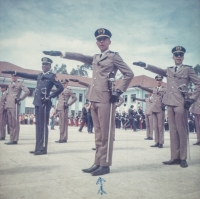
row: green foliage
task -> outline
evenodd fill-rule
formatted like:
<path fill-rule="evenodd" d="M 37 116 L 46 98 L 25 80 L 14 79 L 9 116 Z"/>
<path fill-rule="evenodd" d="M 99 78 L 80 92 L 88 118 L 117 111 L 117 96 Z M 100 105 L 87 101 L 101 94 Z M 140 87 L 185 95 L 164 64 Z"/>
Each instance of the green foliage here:
<path fill-rule="evenodd" d="M 79 64 L 75 70 L 74 67 L 70 73 L 70 75 L 72 75 L 83 76 L 88 77 L 88 70 L 91 70 L 93 68 L 91 67 L 93 66 L 89 65 L 84 64 L 84 65 L 79 66 Z"/>
<path fill-rule="evenodd" d="M 56 64 L 52 70 L 51 71 L 55 73 L 68 74 L 67 70 L 67 66 L 64 64 L 63 63 L 60 67 Z"/>
<path fill-rule="evenodd" d="M 200 76 L 200 65 L 198 64 L 193 68 L 195 72 L 198 76 Z"/>

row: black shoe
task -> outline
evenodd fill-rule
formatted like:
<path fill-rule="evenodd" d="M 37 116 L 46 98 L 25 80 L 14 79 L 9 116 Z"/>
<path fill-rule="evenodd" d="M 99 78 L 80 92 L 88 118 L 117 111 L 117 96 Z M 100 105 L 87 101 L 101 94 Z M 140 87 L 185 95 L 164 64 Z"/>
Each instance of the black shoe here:
<path fill-rule="evenodd" d="M 100 167 L 91 173 L 92 176 L 95 176 L 102 175 L 110 173 L 110 167 L 108 166 L 106 167 Z"/>
<path fill-rule="evenodd" d="M 180 165 L 183 169 L 184 168 L 188 167 L 187 161 L 185 160 L 181 160 Z"/>
<path fill-rule="evenodd" d="M 153 140 L 153 138 L 149 137 L 149 140 Z"/>
<path fill-rule="evenodd" d="M 170 159 L 172 160 L 161 162 L 164 164 L 169 165 L 180 164 L 181 162 L 181 160 L 179 159 Z"/>
<path fill-rule="evenodd" d="M 82 169 L 83 172 L 89 173 L 93 172 L 99 168 L 101 166 L 97 165 L 93 165 L 93 166 L 87 169 Z"/>
<path fill-rule="evenodd" d="M 35 153 L 35 149 L 34 151 L 29 151 L 29 153 L 34 154 Z"/>
<path fill-rule="evenodd" d="M 64 140 L 59 140 L 59 143 L 66 143 L 68 141 Z"/>
<path fill-rule="evenodd" d="M 79 129 L 78 131 L 81 132 L 83 131 Z"/>
<path fill-rule="evenodd" d="M 11 141 L 4 144 L 10 145 L 14 145 L 19 143 L 16 141 Z"/>
<path fill-rule="evenodd" d="M 58 143 L 62 140 L 57 140 L 59 141 L 54 141 L 57 143 Z"/>
<path fill-rule="evenodd" d="M 0 140 L 5 140 L 5 137 L 1 137 Z"/>
<path fill-rule="evenodd" d="M 151 145 L 151 147 L 158 147 L 159 145 L 159 143 L 154 144 L 156 145 Z"/>
<path fill-rule="evenodd" d="M 92 148 L 92 150 L 96 150 L 96 148 Z"/>
<path fill-rule="evenodd" d="M 163 144 L 159 144 L 158 148 L 163 148 Z"/>
<path fill-rule="evenodd" d="M 148 138 L 144 138 L 144 140 L 149 140 L 150 137 L 146 137 Z"/>
<path fill-rule="evenodd" d="M 197 142 L 192 145 L 200 145 L 200 142 Z"/>
<path fill-rule="evenodd" d="M 48 153 L 45 151 L 35 151 L 34 155 L 43 155 Z"/>

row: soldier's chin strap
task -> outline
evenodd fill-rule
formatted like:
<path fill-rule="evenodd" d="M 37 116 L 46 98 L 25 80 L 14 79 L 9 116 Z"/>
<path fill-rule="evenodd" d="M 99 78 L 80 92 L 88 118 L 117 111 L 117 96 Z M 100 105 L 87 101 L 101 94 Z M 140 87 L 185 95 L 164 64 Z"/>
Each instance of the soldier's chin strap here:
<path fill-rule="evenodd" d="M 186 118 L 187 132 L 188 136 L 187 137 L 187 149 L 188 149 L 187 151 L 189 159 L 190 161 L 191 159 L 190 151 L 190 147 L 189 132 L 188 117 L 188 109 L 185 108 L 185 118 L 186 116 L 185 120 Z M 178 88 L 182 95 L 183 95 L 184 99 L 184 105 L 186 101 L 187 100 L 189 99 L 189 95 L 187 90 L 187 86 L 184 84 L 183 84 L 178 87 Z"/>

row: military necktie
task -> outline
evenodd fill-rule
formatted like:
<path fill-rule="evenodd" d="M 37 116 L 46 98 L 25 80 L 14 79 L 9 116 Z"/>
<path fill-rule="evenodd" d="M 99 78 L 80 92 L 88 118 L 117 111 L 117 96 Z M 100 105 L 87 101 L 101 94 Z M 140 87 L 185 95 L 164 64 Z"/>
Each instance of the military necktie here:
<path fill-rule="evenodd" d="M 178 68 L 178 67 L 176 65 L 175 70 L 176 73 Z"/>

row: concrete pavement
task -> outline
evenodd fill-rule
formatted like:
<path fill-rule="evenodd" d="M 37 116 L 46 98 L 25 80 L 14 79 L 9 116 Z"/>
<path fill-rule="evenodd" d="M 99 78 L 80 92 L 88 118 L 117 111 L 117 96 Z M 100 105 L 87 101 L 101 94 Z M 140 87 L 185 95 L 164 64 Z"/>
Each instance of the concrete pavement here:
<path fill-rule="evenodd" d="M 166 198 L 177 199 L 200 199 L 200 146 L 194 146 L 191 144 L 196 142 L 196 134 L 190 134 L 190 142 L 191 160 L 188 168 L 182 168 L 178 165 L 163 165 L 162 161 L 170 160 L 169 132 L 165 132 L 165 143 L 163 149 L 149 147 L 155 142 L 144 140 L 146 133 L 145 131 L 134 132 L 116 129 L 116 140 L 114 144 L 113 163 L 110 174 L 100 176 L 107 181 L 103 183 L 103 188 L 106 194 L 101 195 L 97 193 L 100 187 L 96 183 L 99 177 L 94 177 L 87 173 L 83 173 L 81 169 L 89 167 L 93 164 L 95 151 L 90 149 L 94 147 L 94 134 L 88 134 L 85 127 L 82 133 L 78 132 L 78 127 L 69 127 L 69 138 L 68 143 L 59 144 L 54 142 L 59 139 L 59 131 L 57 125 L 55 130 L 50 130 L 49 136 L 48 155 L 36 156 L 29 153 L 30 150 L 34 150 L 35 142 L 35 126 L 27 125 L 21 125 L 20 139 L 18 145 L 5 145 L 4 141 L 0 141 L 0 198 L 3 199 L 63 199 L 94 199 L 98 198 L 113 199 L 162 199 Z M 9 141 L 9 135 L 5 140 Z"/>

